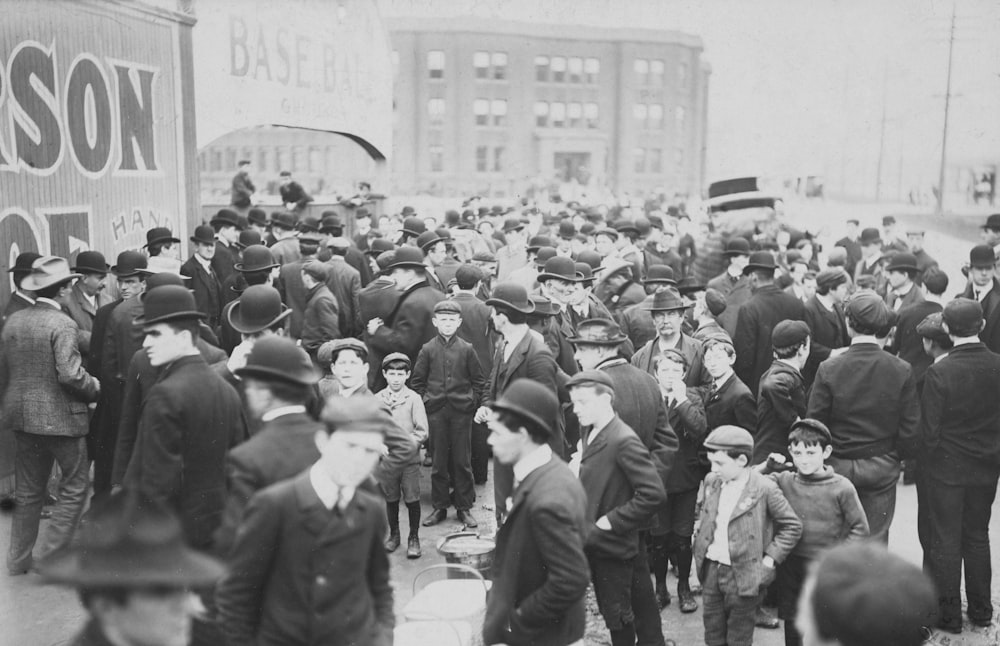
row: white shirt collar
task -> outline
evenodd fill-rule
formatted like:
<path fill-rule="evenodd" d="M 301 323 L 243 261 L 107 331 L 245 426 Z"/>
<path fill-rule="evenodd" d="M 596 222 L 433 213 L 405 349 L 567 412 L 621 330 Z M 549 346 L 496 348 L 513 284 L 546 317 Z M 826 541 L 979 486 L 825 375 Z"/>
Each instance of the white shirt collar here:
<path fill-rule="evenodd" d="M 35 298 L 20 290 L 15 290 L 15 293 L 20 297 L 31 304 L 35 304 Z"/>
<path fill-rule="evenodd" d="M 980 338 L 973 336 L 975 337 L 971 337 L 959 338 L 953 340 L 953 346 L 956 347 L 963 345 L 971 344 L 980 342 Z"/>
<path fill-rule="evenodd" d="M 936 363 L 935 364 L 939 362 L 947 356 L 948 356 L 948 352 L 946 352 L 934 358 L 933 363 Z"/>
<path fill-rule="evenodd" d="M 195 253 L 194 257 L 196 260 L 202 267 L 206 272 L 211 273 L 211 260 L 206 260 L 201 256 Z"/>
<path fill-rule="evenodd" d="M 546 464 L 551 460 L 552 452 L 548 444 L 544 444 L 537 447 L 527 454 L 521 457 L 513 466 L 514 482 L 523 482 L 528 475 L 535 470 Z"/>
<path fill-rule="evenodd" d="M 291 405 L 273 409 L 265 413 L 261 417 L 261 421 L 268 422 L 281 416 L 300 413 L 306 413 L 306 407 L 302 405 Z"/>
<path fill-rule="evenodd" d="M 603 429 L 610 425 L 610 423 L 614 420 L 613 416 L 608 422 L 600 427 L 594 426 L 588 434 L 587 443 L 591 444 Z"/>
<path fill-rule="evenodd" d="M 851 345 L 854 345 L 864 343 L 869 343 L 879 345 L 878 339 L 873 335 L 857 335 L 851 339 Z"/>
<path fill-rule="evenodd" d="M 748 482 L 750 474 L 750 470 L 746 467 L 736 478 L 722 483 L 722 487 L 734 487 L 741 490 Z"/>
<path fill-rule="evenodd" d="M 60 303 L 52 299 L 47 298 L 43 297 L 38 297 L 35 299 L 35 303 L 44 303 L 49 305 L 59 310 L 63 309 Z"/>
<path fill-rule="evenodd" d="M 507 349 L 510 351 L 520 343 L 528 333 L 530 329 L 527 325 L 518 327 L 520 328 L 515 330 L 513 335 L 506 339 L 507 345 Z"/>
<path fill-rule="evenodd" d="M 364 384 L 362 382 L 351 388 L 341 388 L 339 395 L 342 397 L 350 397 L 360 389 Z"/>
<path fill-rule="evenodd" d="M 348 487 L 340 487 L 333 483 L 328 476 L 323 473 L 319 464 L 314 464 L 309 471 L 310 482 L 320 500 L 327 510 L 332 510 L 338 503 L 338 499 L 342 509 L 347 506 L 352 499 L 354 494 L 354 488 Z"/>

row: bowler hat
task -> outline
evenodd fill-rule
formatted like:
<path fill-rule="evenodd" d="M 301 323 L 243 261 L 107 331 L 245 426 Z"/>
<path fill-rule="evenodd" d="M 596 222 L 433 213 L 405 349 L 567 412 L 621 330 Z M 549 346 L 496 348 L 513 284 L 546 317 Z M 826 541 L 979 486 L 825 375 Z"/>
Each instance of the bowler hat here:
<path fill-rule="evenodd" d="M 387 430 L 396 426 L 387 406 L 378 398 L 372 395 L 362 395 L 349 397 L 334 396 L 329 398 L 321 414 L 321 420 L 331 433 L 339 431 L 366 432 L 376 433 L 384 436 Z"/>
<path fill-rule="evenodd" d="M 539 283 L 543 283 L 551 279 L 555 279 L 572 282 L 579 282 L 582 278 L 576 271 L 575 265 L 574 261 L 570 258 L 562 256 L 554 256 L 546 261 L 543 271 L 538 275 L 537 280 Z"/>
<path fill-rule="evenodd" d="M 982 244 L 972 248 L 970 252 L 970 266 L 974 268 L 992 268 L 996 263 L 996 256 L 992 247 L 988 245 Z"/>
<path fill-rule="evenodd" d="M 349 349 L 357 352 L 366 362 L 368 355 L 368 347 L 361 341 L 351 337 L 324 342 L 317 351 L 317 360 L 322 364 L 328 364 L 332 363 L 337 354 L 342 350 Z"/>
<path fill-rule="evenodd" d="M 297 227 L 300 232 L 320 232 L 320 220 L 314 217 L 304 217 L 299 220 Z"/>
<path fill-rule="evenodd" d="M 531 238 L 529 241 L 526 249 L 528 253 L 536 252 L 543 247 L 552 247 L 553 245 L 552 240 L 547 236 L 539 235 Z"/>
<path fill-rule="evenodd" d="M 416 212 L 413 206 L 403 206 L 400 213 L 404 218 L 410 216 L 414 215 Z"/>
<path fill-rule="evenodd" d="M 247 217 L 248 223 L 263 227 L 267 225 L 267 214 L 263 209 L 255 207 L 250 209 L 248 212 Z"/>
<path fill-rule="evenodd" d="M 134 276 L 147 274 L 148 260 L 145 255 L 136 251 L 122 251 L 117 257 L 116 265 L 111 267 L 111 272 L 115 274 L 118 278 L 125 278 Z"/>
<path fill-rule="evenodd" d="M 698 279 L 693 276 L 684 278 L 678 283 L 677 289 L 680 294 L 685 296 L 694 293 L 706 290 L 706 285 L 698 280 Z"/>
<path fill-rule="evenodd" d="M 595 251 L 589 249 L 580 252 L 577 256 L 577 261 L 589 264 L 594 271 L 597 271 L 601 266 L 603 259 L 600 254 Z"/>
<path fill-rule="evenodd" d="M 502 233 L 509 233 L 515 231 L 519 231 L 523 229 L 524 225 L 519 219 L 515 218 L 509 218 L 504 221 L 502 228 Z"/>
<path fill-rule="evenodd" d="M 420 250 L 427 253 L 432 246 L 442 241 L 442 238 L 434 231 L 425 231 L 417 237 L 416 243 Z"/>
<path fill-rule="evenodd" d="M 712 316 L 718 316 L 724 312 L 727 308 L 728 304 L 725 297 L 720 291 L 713 288 L 709 288 L 705 290 L 705 305 Z"/>
<path fill-rule="evenodd" d="M 382 360 L 381 365 L 382 369 L 386 370 L 391 363 L 399 361 L 405 362 L 407 366 L 407 370 L 411 369 L 412 365 L 412 361 L 406 354 L 399 352 L 393 352 L 388 355 Z"/>
<path fill-rule="evenodd" d="M 379 269 L 380 275 L 386 275 L 391 272 L 390 265 L 394 262 L 396 255 L 396 249 L 380 252 L 376 257 L 376 263 Z"/>
<path fill-rule="evenodd" d="M 847 301 L 846 312 L 849 321 L 853 321 L 871 330 L 879 331 L 891 324 L 894 314 L 880 297 L 873 290 L 859 290 Z"/>
<path fill-rule="evenodd" d="M 489 251 L 479 251 L 474 254 L 472 258 L 472 262 L 477 262 L 496 263 L 497 261 L 495 254 Z"/>
<path fill-rule="evenodd" d="M 450 299 L 446 299 L 436 303 L 432 310 L 434 314 L 453 314 L 462 315 L 462 307 L 456 302 Z"/>
<path fill-rule="evenodd" d="M 146 295 L 154 288 L 166 285 L 172 285 L 184 287 L 183 277 L 174 273 L 164 271 L 152 274 L 146 279 L 146 291 L 139 295 L 139 301 L 144 303 Z"/>
<path fill-rule="evenodd" d="M 885 271 L 907 271 L 918 272 L 917 261 L 916 257 L 910 253 L 903 252 L 895 255 L 890 261 Z"/>
<path fill-rule="evenodd" d="M 184 588 L 211 585 L 224 574 L 224 567 L 218 560 L 190 549 L 185 545 L 181 524 L 174 512 L 161 502 L 144 498 L 136 491 L 126 490 L 94 503 L 71 546 L 52 553 L 37 565 L 44 581 L 66 584 L 83 588 Z"/>
<path fill-rule="evenodd" d="M 634 221 L 630 220 L 621 220 L 613 224 L 613 228 L 620 233 L 631 233 L 638 236 L 640 233 L 639 229 Z"/>
<path fill-rule="evenodd" d="M 339 216 L 335 215 L 330 215 L 322 217 L 319 228 L 320 233 L 333 235 L 337 236 L 342 235 L 344 226 Z"/>
<path fill-rule="evenodd" d="M 662 311 L 666 311 L 683 310 L 692 307 L 690 303 L 681 298 L 680 294 L 676 291 L 672 289 L 666 289 L 655 293 L 651 304 L 643 309 L 653 312 Z"/>
<path fill-rule="evenodd" d="M 841 267 L 833 267 L 822 271 L 816 276 L 817 286 L 820 287 L 828 286 L 833 289 L 848 280 L 848 273 Z"/>
<path fill-rule="evenodd" d="M 576 345 L 617 346 L 628 339 L 621 329 L 618 324 L 611 320 L 598 318 L 583 321 L 578 324 L 576 335 L 567 339 L 571 344 Z"/>
<path fill-rule="evenodd" d="M 943 321 L 952 335 L 960 337 L 968 337 L 977 335 L 981 331 L 984 314 L 982 304 L 977 300 L 962 297 L 958 297 L 947 303 L 943 310 Z"/>
<path fill-rule="evenodd" d="M 20 274 L 25 275 L 31 272 L 34 261 L 42 257 L 40 254 L 30 251 L 19 253 L 16 259 L 13 267 L 7 271 L 16 275 Z"/>
<path fill-rule="evenodd" d="M 750 256 L 750 246 L 749 242 L 745 237 L 737 236 L 730 239 L 727 243 L 723 255 L 728 256 L 734 256 L 741 255 Z"/>
<path fill-rule="evenodd" d="M 808 266 L 808 263 L 800 251 L 793 249 L 787 251 L 785 257 L 786 266 L 791 267 L 796 264 L 800 264 Z"/>
<path fill-rule="evenodd" d="M 572 239 L 576 233 L 576 228 L 572 221 L 568 220 L 564 220 L 559 223 L 558 232 L 558 237 L 568 240 Z"/>
<path fill-rule="evenodd" d="M 1000 230 L 1000 213 L 996 213 L 988 216 L 987 221 L 981 228 L 986 229 Z"/>
<path fill-rule="evenodd" d="M 66 259 L 56 256 L 43 256 L 34 261 L 31 273 L 27 275 L 21 283 L 21 287 L 26 290 L 35 291 L 70 281 L 81 276 L 81 274 L 72 272 Z"/>
<path fill-rule="evenodd" d="M 541 295 L 532 294 L 530 298 L 536 309 L 528 316 L 535 318 L 545 318 L 554 316 L 560 313 L 561 309 L 560 305 Z"/>
<path fill-rule="evenodd" d="M 579 261 L 575 263 L 575 267 L 577 274 L 579 274 L 580 278 L 579 282 L 583 285 L 588 287 L 593 285 L 594 277 L 594 269 L 587 263 Z"/>
<path fill-rule="evenodd" d="M 245 249 L 248 247 L 255 245 L 260 245 L 262 242 L 262 238 L 259 231 L 251 229 L 240 231 L 238 241 L 236 242 L 236 246 L 241 249 Z"/>
<path fill-rule="evenodd" d="M 615 229 L 610 227 L 604 227 L 597 230 L 593 234 L 595 238 L 602 235 L 607 237 L 611 239 L 617 241 L 620 236 L 619 232 Z"/>
<path fill-rule="evenodd" d="M 201 225 L 195 228 L 194 235 L 190 237 L 190 241 L 197 243 L 211 245 L 215 244 L 215 233 L 212 227 L 207 225 Z"/>
<path fill-rule="evenodd" d="M 810 329 L 808 325 L 805 321 L 797 320 L 783 320 L 773 327 L 772 334 L 772 346 L 775 348 L 789 348 L 805 341 L 810 336 Z"/>
<path fill-rule="evenodd" d="M 586 370 L 574 374 L 566 383 L 566 388 L 570 389 L 581 386 L 603 385 L 613 391 L 615 390 L 614 383 L 608 373 L 602 370 Z"/>
<path fill-rule="evenodd" d="M 278 380 L 303 385 L 311 385 L 319 381 L 320 376 L 306 352 L 290 339 L 276 335 L 259 339 L 255 341 L 244 366 L 235 371 L 236 376 L 261 378 L 265 380 Z"/>
<path fill-rule="evenodd" d="M 414 247 L 405 246 L 395 250 L 395 258 L 392 263 L 385 268 L 390 271 L 399 268 L 423 268 L 427 266 L 424 263 L 424 255 L 422 251 Z"/>
<path fill-rule="evenodd" d="M 250 246 L 243 251 L 242 258 L 242 262 L 234 265 L 235 270 L 242 273 L 246 273 L 260 271 L 274 268 L 280 266 L 275 260 L 273 254 L 270 249 L 263 245 L 259 244 Z"/>
<path fill-rule="evenodd" d="M 229 322 L 233 329 L 242 334 L 254 334 L 270 328 L 291 315 L 292 310 L 283 304 L 278 290 L 268 285 L 254 285 L 246 288 L 240 297 L 228 311 L 227 316 Z"/>
<path fill-rule="evenodd" d="M 703 442 L 703 446 L 710 451 L 725 451 L 729 450 L 746 451 L 752 451 L 754 447 L 754 439 L 749 431 L 738 426 L 732 425 L 721 425 L 711 432 Z"/>
<path fill-rule="evenodd" d="M 544 268 L 546 262 L 550 259 L 558 255 L 558 251 L 553 247 L 546 246 L 538 249 L 534 263 L 536 268 L 540 270 Z"/>
<path fill-rule="evenodd" d="M 648 237 L 652 229 L 651 221 L 644 217 L 640 217 L 635 220 L 635 226 L 639 236 L 644 238 Z M 662 225 L 658 228 L 662 229 Z"/>
<path fill-rule="evenodd" d="M 525 378 L 520 378 L 512 382 L 489 407 L 494 410 L 511 412 L 530 420 L 543 431 L 551 435 L 554 421 L 559 413 L 559 403 L 555 395 L 551 390 L 539 387 L 538 382 Z"/>
<path fill-rule="evenodd" d="M 76 266 L 72 268 L 72 271 L 80 273 L 91 273 L 105 275 L 109 272 L 110 268 L 105 259 L 104 255 L 97 251 L 82 251 L 77 255 L 76 262 Z"/>
<path fill-rule="evenodd" d="M 165 227 L 155 227 L 146 232 L 147 243 L 144 247 L 149 247 L 153 245 L 167 242 L 176 244 L 180 243 L 180 239 L 176 238 L 172 233 L 170 229 Z"/>
<path fill-rule="evenodd" d="M 676 286 L 677 284 L 673 270 L 669 265 L 652 265 L 648 268 L 646 277 L 643 283 L 647 285 L 654 284 L 663 284 Z"/>
<path fill-rule="evenodd" d="M 299 234 L 297 238 L 300 246 L 313 246 L 318 247 L 323 239 L 323 235 L 315 231 L 306 231 Z"/>
<path fill-rule="evenodd" d="M 202 319 L 207 318 L 205 314 L 197 310 L 193 294 L 183 286 L 169 285 L 164 285 L 145 292 L 143 314 L 134 319 L 137 325 L 148 326 L 169 321 L 187 319 Z"/>
<path fill-rule="evenodd" d="M 524 314 L 531 314 L 534 310 L 534 305 L 528 298 L 527 290 L 521 285 L 511 282 L 503 282 L 495 285 L 490 298 L 485 301 L 486 305 L 515 311 Z"/>
<path fill-rule="evenodd" d="M 877 228 L 866 228 L 863 229 L 859 238 L 859 243 L 864 246 L 869 245 L 877 244 L 881 243 L 881 234 Z"/>
<path fill-rule="evenodd" d="M 882 226 L 890 226 L 896 224 L 896 220 L 894 216 L 890 215 L 882 216 Z"/>
<path fill-rule="evenodd" d="M 239 216 L 235 211 L 225 208 L 218 210 L 215 216 L 212 217 L 209 224 L 213 227 L 217 225 L 239 227 Z"/>
<path fill-rule="evenodd" d="M 392 241 L 387 238 L 375 238 L 369 242 L 369 248 L 364 252 L 368 255 L 376 256 L 385 251 L 390 251 L 396 248 Z"/>
<path fill-rule="evenodd" d="M 296 228 L 297 218 L 295 214 L 286 211 L 282 212 L 272 213 L 271 220 L 271 226 L 286 230 L 293 230 Z"/>
<path fill-rule="evenodd" d="M 404 219 L 401 230 L 402 232 L 410 237 L 417 237 L 426 231 L 426 223 L 418 217 L 408 217 Z"/>
<path fill-rule="evenodd" d="M 743 275 L 747 275 L 754 271 L 769 271 L 773 273 L 777 266 L 773 254 L 768 251 L 757 251 L 750 254 L 749 261 L 742 271 Z"/>

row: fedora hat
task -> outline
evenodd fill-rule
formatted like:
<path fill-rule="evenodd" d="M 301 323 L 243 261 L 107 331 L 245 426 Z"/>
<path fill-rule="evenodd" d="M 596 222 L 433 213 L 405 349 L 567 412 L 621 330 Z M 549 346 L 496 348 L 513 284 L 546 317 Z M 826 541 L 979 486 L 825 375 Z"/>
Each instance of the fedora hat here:
<path fill-rule="evenodd" d="M 153 245 L 157 244 L 170 242 L 175 244 L 180 243 L 180 239 L 176 238 L 172 233 L 170 229 L 165 227 L 155 227 L 146 232 L 147 243 L 143 246 L 147 248 Z"/>
<path fill-rule="evenodd" d="M 575 263 L 572 259 L 564 256 L 554 256 L 546 261 L 542 272 L 538 274 L 537 281 L 543 283 L 551 279 L 555 279 L 572 282 L 578 282 L 582 279 L 581 275 L 577 273 Z"/>
<path fill-rule="evenodd" d="M 525 378 L 520 378 L 512 382 L 489 407 L 494 410 L 507 411 L 515 413 L 528 419 L 551 434 L 553 423 L 559 410 L 559 403 L 554 393 L 547 389 L 538 387 L 538 382 Z"/>
<path fill-rule="evenodd" d="M 147 326 L 169 321 L 195 318 L 200 319 L 207 318 L 205 314 L 197 310 L 193 294 L 183 286 L 171 285 L 164 285 L 146 291 L 143 304 L 144 308 L 143 313 L 134 320 L 137 325 Z"/>
<path fill-rule="evenodd" d="M 266 380 L 279 380 L 307 386 L 319 381 L 320 376 L 307 353 L 292 340 L 281 336 L 269 336 L 256 341 L 247 357 L 246 365 L 236 370 L 235 374 L 240 377 L 254 377 Z"/>
<path fill-rule="evenodd" d="M 85 273 L 91 273 L 105 275 L 109 272 L 110 267 L 106 262 L 104 255 L 97 251 L 82 251 L 77 255 L 76 262 L 76 266 L 72 268 L 72 272 Z"/>
<path fill-rule="evenodd" d="M 270 249 L 260 244 L 248 246 L 243 252 L 242 257 L 242 262 L 234 264 L 234 269 L 239 272 L 244 273 L 266 270 L 281 266 L 275 260 L 273 254 Z"/>
<path fill-rule="evenodd" d="M 749 261 L 742 271 L 743 275 L 747 275 L 754 271 L 770 271 L 773 273 L 777 267 L 773 254 L 768 251 L 757 251 L 750 254 Z"/>
<path fill-rule="evenodd" d="M 40 254 L 30 251 L 19 253 L 16 259 L 13 267 L 8 270 L 9 273 L 25 275 L 31 272 L 34 261 L 42 257 Z"/>
<path fill-rule="evenodd" d="M 215 244 L 215 233 L 212 227 L 207 225 L 200 225 L 195 228 L 194 236 L 193 234 L 190 238 L 191 242 L 210 245 Z"/>
<path fill-rule="evenodd" d="M 281 212 L 272 213 L 271 220 L 271 226 L 286 230 L 295 230 L 297 223 L 297 219 L 296 215 L 290 212 L 285 211 Z"/>
<path fill-rule="evenodd" d="M 679 293 L 672 289 L 665 289 L 654 294 L 653 299 L 649 306 L 644 308 L 651 312 L 662 311 L 670 311 L 687 309 L 693 305 L 682 298 Z"/>
<path fill-rule="evenodd" d="M 111 267 L 111 272 L 115 274 L 118 278 L 125 278 L 140 275 L 145 275 L 149 273 L 147 269 L 148 265 L 148 260 L 145 255 L 136 251 L 122 251 L 117 258 L 116 265 Z"/>
<path fill-rule="evenodd" d="M 228 311 L 227 316 L 229 322 L 233 329 L 242 334 L 254 334 L 270 328 L 291 315 L 292 310 L 281 302 L 280 292 L 273 287 L 266 285 L 255 285 L 247 287 L 243 292 L 241 296 Z"/>
<path fill-rule="evenodd" d="M 560 313 L 561 309 L 560 305 L 543 296 L 533 294 L 529 297 L 535 307 L 534 312 L 528 316 L 539 318 L 554 316 Z"/>
<path fill-rule="evenodd" d="M 750 245 L 748 240 L 740 236 L 737 236 L 730 239 L 727 243 L 723 255 L 731 257 L 732 256 L 742 255 L 749 256 L 750 254 Z"/>
<path fill-rule="evenodd" d="M 212 217 L 209 224 L 213 227 L 217 225 L 226 226 L 240 227 L 239 215 L 235 211 L 225 208 L 218 210 L 215 216 Z"/>
<path fill-rule="evenodd" d="M 496 284 L 491 295 L 485 302 L 486 305 L 515 311 L 524 314 L 529 314 L 533 312 L 535 308 L 534 304 L 528 297 L 527 291 L 522 285 L 511 282 L 504 282 Z"/>
<path fill-rule="evenodd" d="M 917 261 L 916 257 L 912 253 L 897 253 L 890 261 L 885 271 L 907 271 L 918 272 Z"/>
<path fill-rule="evenodd" d="M 572 345 L 618 346 L 628 338 L 623 334 L 619 325 L 610 319 L 589 319 L 579 323 L 577 327 L 577 335 L 567 339 Z"/>
<path fill-rule="evenodd" d="M 652 265 L 648 268 L 646 277 L 643 283 L 647 285 L 652 284 L 663 284 L 675 286 L 677 285 L 673 269 L 667 265 Z"/>
<path fill-rule="evenodd" d="M 43 256 L 34 261 L 31 273 L 24 278 L 21 285 L 24 290 L 35 291 L 70 281 L 81 276 L 81 274 L 72 272 L 66 259 L 56 256 Z"/>
<path fill-rule="evenodd" d="M 402 247 L 394 251 L 394 257 L 392 261 L 385 269 L 390 272 L 397 268 L 411 268 L 415 269 L 427 267 L 424 263 L 424 254 L 420 249 L 413 247 Z"/>
<path fill-rule="evenodd" d="M 163 503 L 143 498 L 138 492 L 128 490 L 111 495 L 95 503 L 88 514 L 88 521 L 82 525 L 72 546 L 52 553 L 37 564 L 44 581 L 81 587 L 96 588 L 198 587 L 211 585 L 224 574 L 224 567 L 218 560 L 190 549 L 185 545 L 180 520 Z"/>

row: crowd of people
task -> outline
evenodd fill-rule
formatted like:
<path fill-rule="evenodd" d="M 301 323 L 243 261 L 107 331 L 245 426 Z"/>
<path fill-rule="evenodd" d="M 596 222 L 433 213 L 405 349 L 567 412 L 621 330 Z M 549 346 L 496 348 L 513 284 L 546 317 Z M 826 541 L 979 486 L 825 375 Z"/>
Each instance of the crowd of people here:
<path fill-rule="evenodd" d="M 962 570 L 968 621 L 989 626 L 993 616 L 988 526 L 1000 471 L 1000 290 L 996 275 L 1000 214 L 990 217 L 969 256 L 968 283 L 949 300 L 947 276 L 923 249 L 923 231 L 898 233 L 890 216 L 880 230 L 849 221 L 847 235 L 825 251 L 811 236 L 772 219 L 742 231 L 712 219 L 695 235 L 683 210 L 530 203 L 420 214 L 410 207 L 376 218 L 364 205 L 346 207 L 352 237 L 336 211 L 311 218 L 307 201 L 286 198 L 288 211 L 223 209 L 191 234 L 189 259 L 169 228 L 150 229 L 144 250 L 120 252 L 111 267 L 99 251 L 81 251 L 74 260 L 22 252 L 10 271 L 15 289 L 4 315 L 0 382 L 4 430 L 13 435 L 16 482 L 7 570 L 77 587 L 92 620 L 73 644 L 185 644 L 263 644 L 390 644 L 395 620 L 388 554 L 404 548 L 410 560 L 423 557 L 419 530 L 454 517 L 475 530 L 476 487 L 492 477 L 496 550 L 483 635 L 486 644 L 582 644 L 589 587 L 614 645 L 665 645 L 664 608 L 675 602 L 682 614 L 700 610 L 690 577 L 699 579 L 706 645 L 751 645 L 756 627 L 784 628 L 785 644 L 917 644 L 933 629 L 963 631 Z M 886 552 L 900 476 L 916 485 L 924 573 Z M 421 472 L 430 468 L 430 508 L 422 508 Z"/>

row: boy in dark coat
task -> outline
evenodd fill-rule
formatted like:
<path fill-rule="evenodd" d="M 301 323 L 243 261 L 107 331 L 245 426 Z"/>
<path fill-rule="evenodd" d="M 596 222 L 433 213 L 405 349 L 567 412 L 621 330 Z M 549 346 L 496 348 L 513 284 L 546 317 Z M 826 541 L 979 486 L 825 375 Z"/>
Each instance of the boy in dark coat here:
<path fill-rule="evenodd" d="M 766 461 L 770 453 L 779 453 L 788 458 L 788 432 L 793 422 L 805 416 L 807 399 L 801 371 L 810 354 L 810 338 L 808 325 L 802 321 L 783 321 L 773 328 L 772 343 L 775 358 L 771 367 L 762 375 L 757 402 L 757 422 L 754 453 L 750 463 L 755 465 Z"/>

